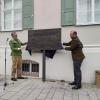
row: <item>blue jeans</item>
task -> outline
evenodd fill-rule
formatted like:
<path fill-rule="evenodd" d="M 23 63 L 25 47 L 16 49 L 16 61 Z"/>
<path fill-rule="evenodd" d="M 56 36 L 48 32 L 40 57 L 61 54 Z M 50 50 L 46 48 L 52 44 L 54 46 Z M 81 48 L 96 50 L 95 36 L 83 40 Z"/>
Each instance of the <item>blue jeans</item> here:
<path fill-rule="evenodd" d="M 84 60 L 73 60 L 74 73 L 74 81 L 76 84 L 77 85 L 81 85 L 82 76 L 81 71 L 81 65 L 83 61 Z"/>

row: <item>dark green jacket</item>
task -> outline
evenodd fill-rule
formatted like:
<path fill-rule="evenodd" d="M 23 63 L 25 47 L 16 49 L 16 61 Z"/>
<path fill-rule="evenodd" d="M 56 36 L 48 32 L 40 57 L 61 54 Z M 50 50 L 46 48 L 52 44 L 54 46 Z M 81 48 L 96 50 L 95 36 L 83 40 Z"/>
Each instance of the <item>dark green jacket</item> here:
<path fill-rule="evenodd" d="M 75 60 L 83 60 L 85 57 L 82 50 L 83 46 L 82 42 L 80 41 L 78 37 L 75 38 L 70 41 L 70 42 L 62 44 L 66 46 L 65 49 L 66 50 L 67 50 L 71 51 L 72 55 L 72 59 Z"/>
<path fill-rule="evenodd" d="M 21 56 L 22 52 L 21 50 L 18 50 L 18 48 L 21 48 L 22 43 L 18 38 L 17 40 L 11 39 L 9 42 L 9 43 L 11 50 L 11 56 Z"/>

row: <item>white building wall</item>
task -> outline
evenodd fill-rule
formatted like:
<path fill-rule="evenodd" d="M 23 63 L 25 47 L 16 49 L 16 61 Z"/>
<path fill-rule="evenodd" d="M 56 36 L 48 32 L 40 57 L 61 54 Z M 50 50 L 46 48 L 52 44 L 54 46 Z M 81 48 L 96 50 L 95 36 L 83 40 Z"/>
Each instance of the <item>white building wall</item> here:
<path fill-rule="evenodd" d="M 41 29 L 56 28 L 60 28 L 61 26 L 60 22 L 61 24 L 61 14 L 60 16 L 61 12 L 61 6 L 60 8 L 61 4 L 61 0 L 34 0 L 34 29 Z"/>
<path fill-rule="evenodd" d="M 58 28 L 62 28 L 62 32 L 61 34 L 62 44 L 63 42 L 67 42 L 70 40 L 69 35 L 69 31 L 72 30 L 77 30 L 78 32 L 79 37 L 82 41 L 84 45 L 84 52 L 86 57 L 82 65 L 82 81 L 85 82 L 93 83 L 95 80 L 95 70 L 100 70 L 100 60 L 99 62 L 100 56 L 100 46 L 98 46 L 100 43 L 100 29 L 100 25 L 96 26 L 81 26 L 71 27 L 73 26 L 67 27 L 61 27 L 61 0 L 34 0 L 34 29 L 41 29 Z M 64 80 L 68 81 L 72 81 L 73 79 L 73 68 L 71 56 L 70 52 L 68 51 L 60 50 L 62 51 L 57 50 L 56 54 L 53 59 L 46 58 L 46 78 L 49 79 Z M 5 64 L 4 55 L 4 47 L 6 42 L 7 37 L 11 38 L 9 32 L 1 32 L 0 37 L 0 74 L 4 74 L 4 68 Z M 40 53 L 33 53 L 33 54 L 31 57 L 28 53 L 28 52 L 23 49 L 23 59 L 30 59 L 39 62 L 39 76 L 41 79 L 42 75 L 42 54 Z M 10 50 L 8 46 L 7 57 L 7 74 L 10 74 L 11 72 L 11 61 Z M 28 39 L 28 32 L 26 31 L 18 31 L 18 37 L 24 42 L 26 42 Z"/>
<path fill-rule="evenodd" d="M 96 25 L 92 26 L 80 26 L 72 27 L 74 26 L 66 27 L 62 27 L 62 41 L 69 41 L 70 39 L 69 34 L 70 30 L 76 30 L 78 33 L 78 35 L 80 39 L 84 44 L 85 45 L 96 45 L 100 44 L 100 25 Z"/>
<path fill-rule="evenodd" d="M 4 74 L 5 72 L 5 66 L 6 68 L 7 75 L 8 74 L 12 73 L 11 72 L 11 63 L 10 50 L 7 46 L 7 49 L 5 46 L 1 46 L 3 47 L 0 47 L 0 74 Z M 5 50 L 7 50 L 6 54 L 5 55 Z M 6 60 L 6 61 L 5 62 L 5 60 Z"/>

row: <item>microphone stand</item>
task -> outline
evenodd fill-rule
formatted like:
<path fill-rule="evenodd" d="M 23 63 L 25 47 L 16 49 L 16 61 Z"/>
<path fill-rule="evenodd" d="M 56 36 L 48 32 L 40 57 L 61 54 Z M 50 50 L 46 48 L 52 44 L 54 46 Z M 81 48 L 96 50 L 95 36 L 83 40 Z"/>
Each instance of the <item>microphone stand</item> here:
<path fill-rule="evenodd" d="M 8 85 L 7 81 L 6 68 L 6 57 L 7 47 L 7 43 L 9 39 L 10 38 L 7 38 L 5 48 L 5 78 L 4 87 L 4 91 L 7 85 Z M 14 83 L 15 82 L 11 83 L 14 84 Z"/>

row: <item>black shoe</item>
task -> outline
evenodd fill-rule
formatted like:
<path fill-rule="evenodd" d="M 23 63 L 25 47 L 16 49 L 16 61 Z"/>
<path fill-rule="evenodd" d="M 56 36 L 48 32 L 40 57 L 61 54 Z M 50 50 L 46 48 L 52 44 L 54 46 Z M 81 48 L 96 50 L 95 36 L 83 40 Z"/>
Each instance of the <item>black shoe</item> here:
<path fill-rule="evenodd" d="M 12 81 L 17 81 L 17 79 L 15 78 L 11 78 Z"/>
<path fill-rule="evenodd" d="M 81 88 L 81 85 L 77 86 L 76 84 L 74 87 L 71 88 L 76 90 Z"/>
<path fill-rule="evenodd" d="M 28 79 L 25 77 L 17 77 L 17 79 Z"/>
<path fill-rule="evenodd" d="M 71 83 L 68 84 L 70 85 L 76 85 L 76 83 L 75 82 L 71 82 Z"/>

